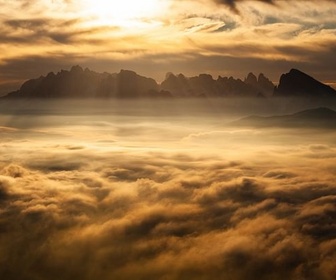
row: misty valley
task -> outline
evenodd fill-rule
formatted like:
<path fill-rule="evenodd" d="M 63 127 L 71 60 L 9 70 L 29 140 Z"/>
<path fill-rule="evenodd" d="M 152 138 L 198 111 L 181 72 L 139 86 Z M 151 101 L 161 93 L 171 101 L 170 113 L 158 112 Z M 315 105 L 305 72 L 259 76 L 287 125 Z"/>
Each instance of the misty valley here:
<path fill-rule="evenodd" d="M 6 279 L 249 279 L 334 279 L 336 275 L 336 130 L 336 106 L 331 102 L 293 102 L 292 98 L 275 99 L 237 98 L 191 99 L 85 100 L 2 99 L 0 103 L 0 273 Z"/>

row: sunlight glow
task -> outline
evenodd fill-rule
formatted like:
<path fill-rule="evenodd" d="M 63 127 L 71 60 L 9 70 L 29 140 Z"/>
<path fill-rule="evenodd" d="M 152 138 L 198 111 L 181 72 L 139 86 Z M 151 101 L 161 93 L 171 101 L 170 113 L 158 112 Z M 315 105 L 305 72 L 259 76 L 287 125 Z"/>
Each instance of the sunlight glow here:
<path fill-rule="evenodd" d="M 143 22 L 149 21 L 162 14 L 167 6 L 167 0 L 144 0 L 140 1 L 136 0 L 109 0 L 111 1 L 103 0 L 84 0 L 84 10 L 89 14 L 96 18 L 100 23 L 109 24 L 114 24 L 127 27 L 128 26 L 141 25 L 142 21 Z"/>

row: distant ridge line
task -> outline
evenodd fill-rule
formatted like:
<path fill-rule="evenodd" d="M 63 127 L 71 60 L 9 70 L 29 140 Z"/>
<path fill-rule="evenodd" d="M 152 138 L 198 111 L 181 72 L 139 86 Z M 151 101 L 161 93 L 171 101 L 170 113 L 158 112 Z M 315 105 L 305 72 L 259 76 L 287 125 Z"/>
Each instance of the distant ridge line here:
<path fill-rule="evenodd" d="M 182 74 L 175 75 L 172 73 L 168 73 L 165 80 L 160 84 L 151 78 L 142 76 L 133 71 L 127 70 L 122 70 L 118 73 L 97 73 L 87 68 L 85 69 L 77 65 L 68 70 L 62 70 L 57 73 L 50 72 L 45 76 L 29 80 L 23 83 L 20 89 L 9 93 L 2 98 L 6 99 L 27 98 L 128 98 L 234 98 L 260 98 L 262 99 L 276 97 L 315 99 L 328 99 L 332 98 L 336 100 L 336 92 L 333 88 L 318 81 L 304 72 L 296 69 L 292 69 L 287 73 L 281 75 L 278 86 L 275 86 L 262 72 L 257 76 L 250 72 L 244 80 L 219 76 L 216 80 L 210 74 L 203 74 L 193 77 L 187 77 Z"/>
<path fill-rule="evenodd" d="M 303 127 L 307 128 L 311 127 L 318 128 L 336 128 L 336 111 L 326 107 L 316 107 L 318 108 L 304 110 L 291 114 L 287 115 L 283 115 L 269 116 L 267 117 L 254 115 L 252 116 L 245 117 L 231 123 L 232 125 L 245 126 L 270 127 Z"/>

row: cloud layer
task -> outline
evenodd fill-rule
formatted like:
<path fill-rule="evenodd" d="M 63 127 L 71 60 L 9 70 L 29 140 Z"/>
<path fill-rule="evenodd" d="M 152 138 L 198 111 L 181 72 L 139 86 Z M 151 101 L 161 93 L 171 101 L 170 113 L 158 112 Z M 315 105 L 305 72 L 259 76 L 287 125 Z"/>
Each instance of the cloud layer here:
<path fill-rule="evenodd" d="M 247 1 L 245 0 L 214 0 L 214 2 L 219 4 L 224 5 L 228 7 L 233 10 L 233 11 L 238 12 L 237 6 L 236 5 L 240 2 Z M 257 0 L 257 1 L 266 3 L 271 4 L 272 4 L 276 1 L 272 0 Z"/>
<path fill-rule="evenodd" d="M 132 118 L 107 120 L 106 114 L 99 122 L 93 117 L 68 116 L 55 122 L 52 117 L 41 116 L 45 123 L 36 121 L 22 130 L 23 123 L 11 121 L 12 126 L 0 128 L 3 135 L 0 146 L 2 156 L 0 164 L 0 276 L 5 279 L 219 279 L 334 279 L 336 275 L 335 265 L 336 257 L 336 184 L 335 171 L 336 149 L 332 132 L 305 131 L 293 138 L 293 131 L 267 130 L 232 130 L 218 127 L 211 133 L 209 123 L 204 124 L 204 116 L 200 116 L 192 122 L 184 118 L 167 121 L 167 117 L 156 117 L 154 123 L 143 117 Z M 60 126 L 66 118 L 70 124 Z"/>

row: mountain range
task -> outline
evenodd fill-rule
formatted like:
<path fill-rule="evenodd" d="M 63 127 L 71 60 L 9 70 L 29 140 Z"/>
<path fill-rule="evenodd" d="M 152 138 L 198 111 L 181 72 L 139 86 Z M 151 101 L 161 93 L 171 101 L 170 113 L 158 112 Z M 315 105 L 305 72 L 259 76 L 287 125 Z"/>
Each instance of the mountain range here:
<path fill-rule="evenodd" d="M 288 115 L 272 116 L 268 117 L 258 116 L 249 116 L 238 120 L 231 123 L 231 125 L 238 126 L 267 127 L 290 127 L 327 128 L 336 129 L 336 111 L 330 109 L 325 107 L 320 107 L 318 108 L 305 110 L 292 114 Z"/>
<path fill-rule="evenodd" d="M 219 76 L 216 80 L 210 74 L 203 74 L 193 77 L 187 77 L 182 74 L 176 75 L 172 73 L 168 73 L 164 81 L 159 85 L 154 79 L 138 75 L 135 71 L 122 70 L 118 73 L 98 73 L 86 68 L 85 70 L 79 66 L 73 66 L 70 71 L 62 70 L 57 73 L 50 72 L 48 75 L 26 81 L 18 90 L 9 93 L 3 98 L 170 98 L 174 97 L 179 98 L 185 98 L 196 97 L 201 98 L 224 97 L 253 97 L 262 98 L 279 97 L 324 98 L 336 98 L 336 92 L 333 88 L 318 81 L 312 77 L 296 69 L 292 69 L 287 73 L 281 76 L 277 87 L 262 73 L 257 76 L 250 72 L 244 80 Z"/>

